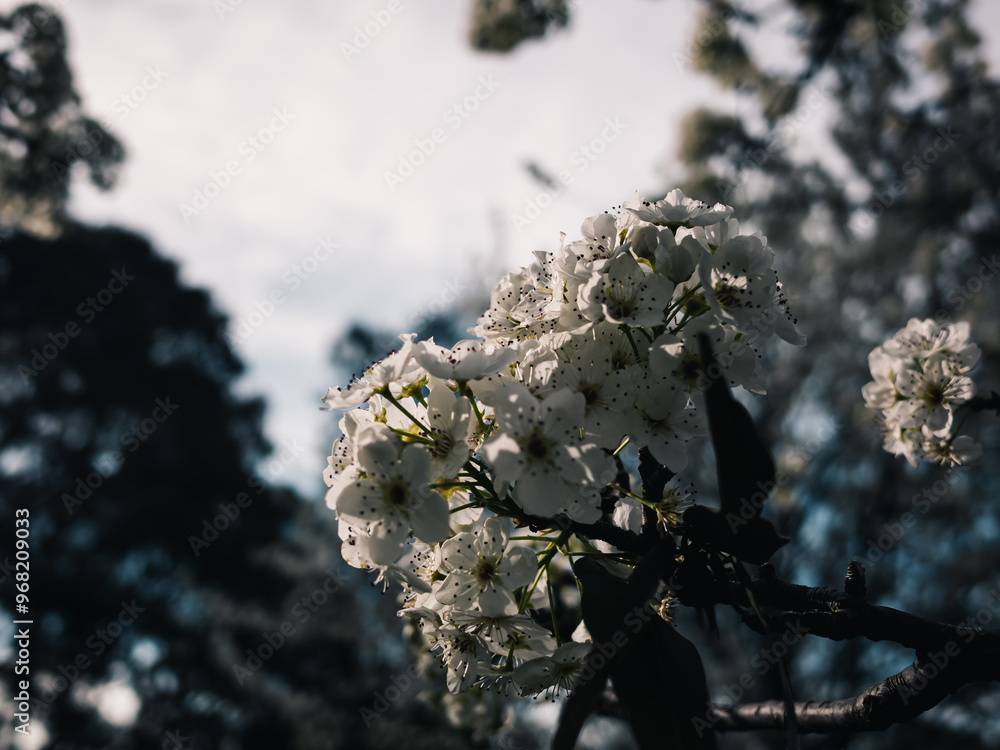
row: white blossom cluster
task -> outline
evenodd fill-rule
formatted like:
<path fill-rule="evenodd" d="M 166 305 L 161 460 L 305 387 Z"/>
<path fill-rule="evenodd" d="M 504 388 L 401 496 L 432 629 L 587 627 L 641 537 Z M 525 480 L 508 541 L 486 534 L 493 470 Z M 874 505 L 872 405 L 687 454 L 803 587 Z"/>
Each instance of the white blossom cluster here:
<path fill-rule="evenodd" d="M 884 449 L 895 455 L 902 455 L 915 467 L 920 459 L 951 465 L 966 463 L 979 457 L 982 448 L 971 437 L 959 435 L 962 422 L 955 419 L 955 410 L 975 396 L 975 383 L 966 375 L 979 361 L 981 353 L 979 347 L 969 342 L 970 326 L 965 322 L 943 325 L 931 319 L 921 321 L 914 318 L 890 339 L 869 354 L 869 365 L 874 380 L 863 387 L 867 407 L 880 412 L 885 433 Z"/>
<path fill-rule="evenodd" d="M 343 555 L 353 567 L 374 568 L 404 585 L 404 615 L 421 627 L 422 638 L 447 668 L 447 685 L 454 694 L 475 685 L 512 684 L 522 696 L 571 687 L 588 652 L 585 629 L 578 628 L 574 640 L 539 623 L 531 613 L 549 606 L 554 567 L 575 554 L 615 554 L 620 551 L 567 533 L 547 520 L 559 515 L 585 525 L 604 518 L 625 528 L 638 523 L 641 497 L 623 489 L 616 511 L 605 516 L 600 492 L 618 477 L 615 456 L 626 457 L 643 448 L 674 474 L 685 468 L 692 440 L 708 433 L 701 393 L 709 383 L 701 371 L 699 335 L 708 337 L 726 382 L 763 394 L 755 343 L 773 335 L 801 345 L 773 265 L 774 254 L 762 234 L 741 234 L 730 207 L 696 202 L 676 189 L 656 204 L 635 198 L 583 222 L 581 240 L 562 242 L 555 253 L 537 253 L 531 265 L 504 277 L 492 292 L 490 306 L 470 331 L 475 337 L 448 349 L 404 334 L 401 347 L 344 388 L 330 387 L 324 399 L 328 408 L 346 409 L 324 478 L 329 488 L 326 501 L 339 518 Z M 671 483 L 660 502 L 649 502 L 665 526 L 676 523 L 677 488 Z M 532 523 L 548 531 L 511 533 Z"/>

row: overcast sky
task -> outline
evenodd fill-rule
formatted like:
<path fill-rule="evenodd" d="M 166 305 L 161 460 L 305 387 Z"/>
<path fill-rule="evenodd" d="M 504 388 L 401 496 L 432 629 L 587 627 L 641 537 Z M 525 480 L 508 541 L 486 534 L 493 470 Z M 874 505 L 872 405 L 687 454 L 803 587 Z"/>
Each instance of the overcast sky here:
<path fill-rule="evenodd" d="M 695 4 L 687 0 L 569 0 L 574 12 L 571 27 L 505 55 L 475 53 L 466 42 L 470 0 L 366 0 L 350 3 L 244 0 L 59 0 L 67 24 L 70 60 L 87 113 L 108 124 L 128 148 L 128 160 L 116 190 L 102 194 L 79 182 L 71 209 L 84 221 L 127 226 L 149 236 L 160 252 L 180 262 L 183 281 L 210 289 L 219 307 L 232 317 L 237 349 L 250 368 L 239 389 L 268 398 L 267 434 L 277 447 L 294 440 L 306 450 L 278 478 L 316 496 L 333 414 L 317 410 L 326 388 L 347 378 L 329 365 L 330 345 L 353 319 L 365 319 L 402 332 L 413 327 L 413 319 L 459 292 L 492 287 L 503 273 L 529 263 L 531 251 L 556 249 L 560 230 L 577 238 L 582 219 L 632 195 L 667 190 L 681 175 L 674 157 L 680 117 L 700 105 L 732 110 L 740 105 L 704 77 L 681 65 L 695 27 Z M 540 187 L 524 169 L 533 160 L 566 183 L 539 212 Z M 773 40 L 773 55 L 784 54 L 781 39 Z"/>

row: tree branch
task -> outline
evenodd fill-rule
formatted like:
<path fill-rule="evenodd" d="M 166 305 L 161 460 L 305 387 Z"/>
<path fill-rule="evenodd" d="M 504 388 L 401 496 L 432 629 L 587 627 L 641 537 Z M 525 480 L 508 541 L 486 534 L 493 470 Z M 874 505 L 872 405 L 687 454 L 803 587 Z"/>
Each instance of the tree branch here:
<path fill-rule="evenodd" d="M 943 651 L 933 655 L 926 661 L 917 661 L 902 671 L 871 687 L 858 696 L 841 700 L 817 702 L 796 702 L 794 706 L 799 731 L 805 733 L 881 731 L 893 724 L 908 721 L 935 706 L 966 684 L 981 680 L 1000 680 L 1000 662 L 996 649 L 992 647 L 990 659 L 984 658 L 984 649 L 966 648 L 951 655 Z M 773 700 L 730 707 L 710 706 L 706 720 L 717 731 L 785 729 L 785 707 L 782 701 Z"/>
<path fill-rule="evenodd" d="M 761 606 L 784 611 L 780 614 L 766 616 L 768 633 L 807 633 L 835 640 L 863 637 L 873 641 L 890 641 L 915 650 L 918 658 L 911 666 L 877 684 L 856 697 L 832 701 L 795 703 L 795 714 L 800 732 L 880 731 L 897 722 L 907 721 L 935 706 L 966 684 L 978 681 L 1000 681 L 1000 632 L 972 627 L 939 623 L 897 610 L 870 604 L 863 599 L 863 584 L 848 593 L 829 588 L 800 586 L 777 578 L 769 565 L 761 567 L 761 576 L 753 581 L 754 595 Z M 710 706 L 705 721 L 719 731 L 774 729 L 785 729 L 785 707 L 782 701 L 768 701 L 728 707 Z M 763 630 L 758 617 L 745 616 L 743 621 L 754 630 Z"/>
<path fill-rule="evenodd" d="M 592 539 L 597 539 L 608 542 L 627 554 L 643 554 L 657 542 L 656 538 L 646 539 L 635 533 L 606 521 L 601 521 L 591 524 L 586 524 L 575 521 L 562 513 L 550 518 L 531 515 L 520 515 L 516 519 L 518 526 L 527 526 L 533 530 L 550 529 L 558 529 L 571 532 Z"/>
<path fill-rule="evenodd" d="M 969 642 L 976 638 L 989 640 L 995 649 L 1000 643 L 1000 635 L 977 628 L 940 623 L 887 607 L 873 605 L 858 597 L 830 588 L 811 588 L 786 582 L 774 576 L 768 565 L 761 569 L 762 575 L 754 581 L 754 592 L 760 604 L 785 611 L 785 614 L 768 617 L 769 630 L 782 633 L 793 623 L 815 635 L 835 640 L 845 640 L 861 636 L 872 641 L 890 641 L 920 652 L 941 648 L 950 641 Z M 755 621 L 748 621 L 748 625 L 754 628 Z"/>

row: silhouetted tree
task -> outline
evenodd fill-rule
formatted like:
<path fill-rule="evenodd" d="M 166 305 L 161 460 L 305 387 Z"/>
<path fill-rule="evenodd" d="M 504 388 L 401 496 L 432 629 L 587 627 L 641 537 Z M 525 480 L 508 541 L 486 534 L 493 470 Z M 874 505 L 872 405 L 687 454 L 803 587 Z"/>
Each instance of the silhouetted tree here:
<path fill-rule="evenodd" d="M 51 235 L 66 218 L 65 210 L 72 174 L 78 164 L 86 168 L 89 181 L 100 189 L 110 189 L 125 155 L 121 144 L 103 125 L 83 114 L 66 59 L 66 39 L 61 18 L 49 7 L 33 3 L 18 7 L 8 14 L 0 15 L 0 27 L 7 35 L 0 54 L 0 223 L 24 226 L 35 233 Z"/>
<path fill-rule="evenodd" d="M 564 0 L 473 0 L 470 33 L 470 42 L 473 48 L 484 51 L 509 52 L 525 40 L 543 37 L 550 29 L 566 26 L 570 17 L 570 4 Z"/>
<path fill-rule="evenodd" d="M 469 747 L 468 740 L 419 707 L 411 690 L 373 719 L 360 711 L 391 683 L 381 661 L 372 668 L 358 648 L 363 627 L 329 511 L 276 484 L 302 451 L 295 442 L 272 449 L 262 435 L 263 400 L 236 397 L 232 386 L 244 368 L 224 337 L 228 322 L 205 291 L 181 284 L 176 264 L 160 256 L 143 237 L 121 229 L 84 227 L 66 216 L 67 172 L 79 160 L 99 187 L 110 187 L 123 152 L 111 135 L 83 114 L 67 67 L 62 23 L 53 10 L 32 4 L 0 18 L 16 45 L 0 54 L 0 174 L 7 231 L 0 245 L 0 513 L 4 534 L 0 609 L 12 620 L 16 580 L 11 553 L 16 509 L 29 511 L 30 576 L 27 611 L 31 629 L 30 673 L 16 678 L 10 650 L 3 659 L 2 706 L 12 706 L 18 679 L 30 679 L 31 728 L 53 748 L 298 748 Z M 0 742 L 10 744 L 16 722 L 5 722 Z"/>

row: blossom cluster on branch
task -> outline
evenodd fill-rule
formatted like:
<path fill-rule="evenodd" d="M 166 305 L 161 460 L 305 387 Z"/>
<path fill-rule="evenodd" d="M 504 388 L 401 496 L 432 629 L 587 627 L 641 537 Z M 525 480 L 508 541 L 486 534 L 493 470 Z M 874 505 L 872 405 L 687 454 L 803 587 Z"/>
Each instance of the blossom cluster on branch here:
<path fill-rule="evenodd" d="M 687 606 L 711 606 L 714 591 L 745 590 L 742 563 L 763 564 L 785 541 L 761 515 L 760 487 L 774 487 L 774 463 L 744 408 L 728 393 L 731 387 L 764 394 L 757 343 L 773 336 L 803 345 L 773 265 L 774 253 L 761 233 L 742 234 L 731 207 L 695 202 L 676 189 L 659 202 L 633 199 L 583 221 L 580 240 L 562 240 L 554 253 L 537 252 L 532 264 L 502 278 L 468 338 L 449 349 L 404 333 L 400 348 L 345 385 L 327 389 L 326 408 L 345 410 L 325 474 L 327 505 L 337 514 L 343 556 L 353 567 L 378 570 L 378 582 L 399 582 L 404 616 L 427 661 L 432 653 L 446 670 L 450 712 L 476 718 L 475 695 L 487 686 L 527 696 L 571 690 L 591 697 L 610 678 L 630 708 L 636 734 L 649 737 L 657 730 L 636 725 L 637 707 L 652 699 L 674 705 L 679 733 L 692 731 L 680 717 L 701 715 L 709 697 L 695 646 L 666 626 L 675 589 Z M 964 323 L 947 327 L 915 320 L 869 357 L 875 381 L 863 389 L 868 406 L 883 411 L 888 431 L 885 447 L 909 460 L 967 461 L 975 452 L 953 411 L 975 394 L 967 373 L 980 357 Z M 690 506 L 676 476 L 686 467 L 693 442 L 710 431 L 717 458 L 721 509 Z M 667 680 L 655 692 L 629 693 L 631 685 L 680 668 L 694 676 L 684 691 L 673 693 Z M 602 670 L 594 661 L 612 641 L 624 654 Z M 651 662 L 628 652 L 627 644 L 660 656 Z M 756 611 L 752 598 L 735 606 Z"/>
<path fill-rule="evenodd" d="M 589 525 L 602 520 L 637 531 L 645 504 L 667 534 L 676 528 L 682 493 L 674 482 L 661 481 L 657 497 L 645 497 L 634 469 L 643 448 L 672 476 L 685 467 L 692 441 L 708 432 L 702 393 L 716 376 L 756 394 L 764 393 L 756 343 L 775 334 L 790 343 L 802 344 L 773 266 L 774 253 L 760 233 L 742 234 L 730 207 L 691 200 L 677 189 L 656 203 L 634 199 L 582 222 L 582 240 L 562 241 L 555 253 L 537 253 L 531 265 L 504 277 L 492 292 L 491 303 L 470 332 L 476 336 L 449 349 L 404 334 L 401 347 L 344 387 L 331 387 L 323 400 L 329 408 L 367 407 L 346 412 L 326 472 L 327 502 L 339 519 L 344 558 L 356 568 L 375 568 L 404 585 L 406 616 L 421 625 L 423 639 L 448 668 L 448 687 L 454 693 L 478 684 L 511 683 L 521 695 L 571 687 L 588 649 L 549 623 L 545 627 L 530 613 L 549 607 L 555 569 L 577 556 L 595 555 L 628 562 L 621 549 L 555 527 L 510 535 L 530 517 Z M 698 339 L 708 339 L 722 372 L 708 377 L 702 371 Z M 583 626 L 573 637 L 587 639 Z"/>
<path fill-rule="evenodd" d="M 896 455 L 902 455 L 915 467 L 920 459 L 952 465 L 966 463 L 981 456 L 981 447 L 969 436 L 959 434 L 969 410 L 956 420 L 956 411 L 975 397 L 976 387 L 967 374 L 979 361 L 981 354 L 979 347 L 969 341 L 970 324 L 963 322 L 944 325 L 932 319 L 920 320 L 913 318 L 889 340 L 869 353 L 869 364 L 874 380 L 863 387 L 867 407 L 880 412 L 885 433 L 884 449 Z"/>

